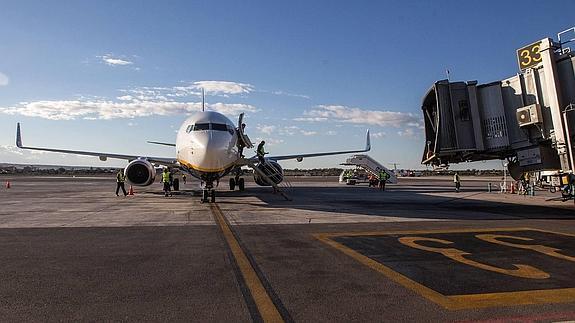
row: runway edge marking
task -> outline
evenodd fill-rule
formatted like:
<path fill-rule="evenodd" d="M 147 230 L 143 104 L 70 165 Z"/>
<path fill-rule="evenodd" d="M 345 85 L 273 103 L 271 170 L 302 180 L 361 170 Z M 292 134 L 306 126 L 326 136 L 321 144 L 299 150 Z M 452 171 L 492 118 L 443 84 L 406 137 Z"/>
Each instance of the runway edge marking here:
<path fill-rule="evenodd" d="M 258 276 L 231 229 L 227 223 L 221 210 L 216 204 L 210 204 L 210 207 L 229 247 L 241 272 L 245 282 L 264 322 L 284 322 L 283 318 L 270 297 Z"/>
<path fill-rule="evenodd" d="M 382 274 L 392 280 L 443 307 L 449 310 L 471 309 L 498 306 L 532 305 L 539 304 L 560 303 L 573 302 L 575 298 L 575 288 L 497 293 L 446 296 L 427 287 L 354 250 L 335 241 L 331 238 L 342 236 L 364 236 L 406 234 L 453 233 L 488 232 L 501 231 L 523 231 L 530 230 L 574 237 L 575 235 L 547 230 L 522 227 L 524 228 L 496 228 L 474 229 L 469 228 L 461 229 L 450 229 L 391 231 L 316 233 L 311 235 L 318 240 L 349 256 L 364 265 Z M 523 301 L 517 303 L 517 297 L 524 297 Z"/>

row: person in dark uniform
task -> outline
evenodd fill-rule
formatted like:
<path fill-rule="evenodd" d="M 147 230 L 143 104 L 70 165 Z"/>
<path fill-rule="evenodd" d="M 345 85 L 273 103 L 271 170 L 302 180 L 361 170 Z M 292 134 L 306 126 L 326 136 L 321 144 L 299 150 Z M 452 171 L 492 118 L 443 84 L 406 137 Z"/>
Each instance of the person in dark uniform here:
<path fill-rule="evenodd" d="M 119 170 L 117 174 L 117 183 L 116 192 L 116 196 L 119 196 L 119 189 L 121 188 L 125 197 L 127 194 L 124 183 L 125 181 L 125 177 L 123 171 L 124 170 Z"/>
<path fill-rule="evenodd" d="M 186 184 L 186 178 L 187 178 L 186 174 L 184 174 L 182 175 L 183 183 Z"/>
<path fill-rule="evenodd" d="M 461 180 L 459 175 L 456 171 L 453 178 L 453 181 L 455 185 L 455 190 L 456 192 L 460 192 L 461 184 Z"/>

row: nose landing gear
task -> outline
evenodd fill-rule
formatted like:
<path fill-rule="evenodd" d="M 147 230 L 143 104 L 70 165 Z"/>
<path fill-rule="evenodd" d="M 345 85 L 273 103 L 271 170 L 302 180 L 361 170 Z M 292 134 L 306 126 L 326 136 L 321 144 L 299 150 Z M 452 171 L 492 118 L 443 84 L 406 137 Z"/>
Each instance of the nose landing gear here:
<path fill-rule="evenodd" d="M 211 183 L 206 183 L 206 185 L 202 191 L 202 196 L 201 203 L 206 203 L 208 202 L 215 203 L 216 193 L 216 192 L 213 188 L 213 184 Z"/>

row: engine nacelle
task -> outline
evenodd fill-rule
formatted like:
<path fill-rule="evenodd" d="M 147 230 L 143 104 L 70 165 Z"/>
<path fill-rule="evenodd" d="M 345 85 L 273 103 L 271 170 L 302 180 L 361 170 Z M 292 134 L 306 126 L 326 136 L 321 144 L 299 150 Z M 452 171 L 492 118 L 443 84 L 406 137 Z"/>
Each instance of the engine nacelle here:
<path fill-rule="evenodd" d="M 144 159 L 138 159 L 134 160 L 128 164 L 124 171 L 124 174 L 130 183 L 137 186 L 146 186 L 150 185 L 155 182 L 156 171 L 153 165 L 148 161 Z"/>
<path fill-rule="evenodd" d="M 267 160 L 265 164 L 258 164 L 257 167 L 260 170 L 265 174 L 276 184 L 282 183 L 284 175 L 282 167 L 275 161 Z M 257 184 L 261 186 L 272 186 L 265 179 L 260 176 L 254 171 L 254 179 Z"/>

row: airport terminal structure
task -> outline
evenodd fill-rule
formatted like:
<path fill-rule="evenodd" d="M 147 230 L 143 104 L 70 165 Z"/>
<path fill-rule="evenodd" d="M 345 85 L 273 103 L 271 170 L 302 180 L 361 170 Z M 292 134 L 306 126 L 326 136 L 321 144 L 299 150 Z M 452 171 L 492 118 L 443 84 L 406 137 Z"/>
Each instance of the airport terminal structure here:
<path fill-rule="evenodd" d="M 520 71 L 517 75 L 503 80 L 486 84 L 479 84 L 475 81 L 461 82 L 452 82 L 448 80 L 440 80 L 431 87 L 423 99 L 422 108 L 425 125 L 426 142 L 422 159 L 424 165 L 443 166 L 453 163 L 494 159 L 507 159 L 510 173 L 517 180 L 522 173 L 530 171 L 551 170 L 567 173 L 575 170 L 575 156 L 574 152 L 575 134 L 575 55 L 568 46 L 573 39 L 562 40 L 561 36 L 574 30 L 573 28 L 558 34 L 558 41 L 546 38 L 519 49 L 517 55 Z"/>

